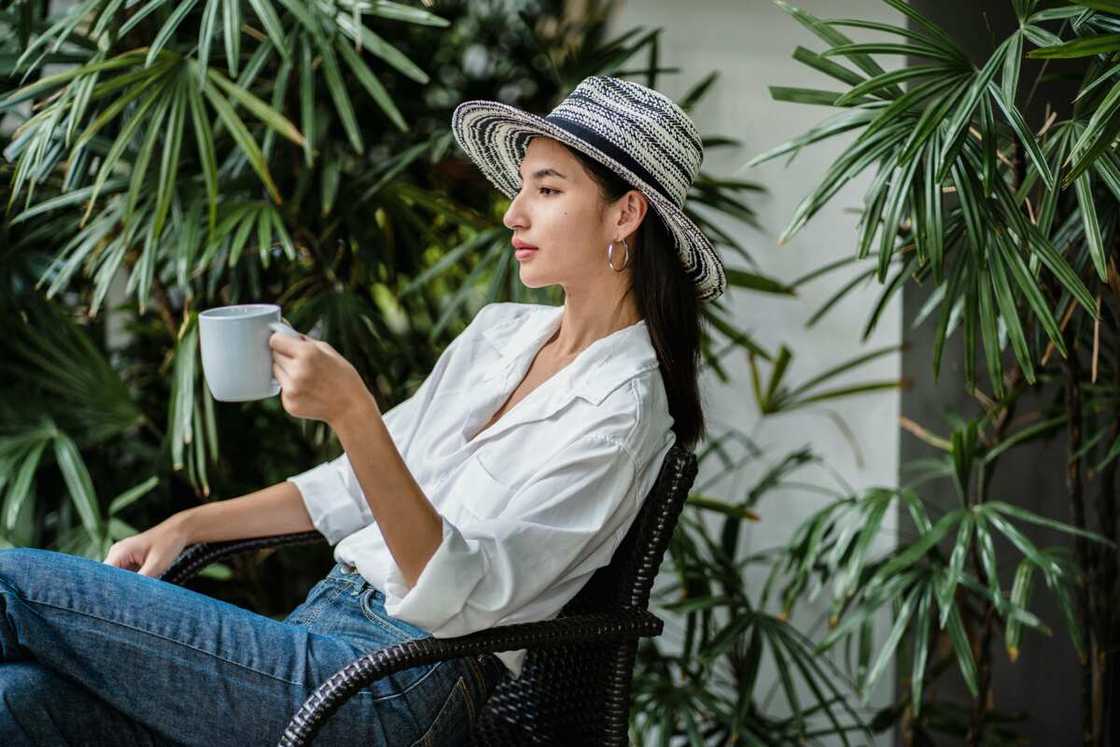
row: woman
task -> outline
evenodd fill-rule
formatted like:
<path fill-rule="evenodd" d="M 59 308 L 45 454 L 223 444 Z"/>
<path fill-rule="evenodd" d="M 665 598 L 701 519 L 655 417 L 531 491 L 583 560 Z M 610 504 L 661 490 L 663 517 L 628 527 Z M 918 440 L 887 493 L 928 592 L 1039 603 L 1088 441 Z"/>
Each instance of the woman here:
<path fill-rule="evenodd" d="M 422 636 L 452 637 L 499 625 L 552 618 L 615 552 L 674 441 L 692 446 L 704 430 L 698 388 L 699 302 L 719 296 L 725 285 L 720 257 L 680 208 L 702 162 L 702 142 L 687 115 L 663 95 L 632 82 L 597 76 L 586 79 L 544 119 L 495 102 L 465 102 L 455 111 L 452 128 L 461 147 L 512 201 L 504 217 L 526 286 L 563 286 L 563 307 L 510 303 L 488 304 L 443 353 L 414 396 L 383 414 L 351 365 L 324 342 L 273 335 L 270 341 L 284 408 L 295 417 L 323 420 L 333 428 L 345 451 L 340 457 L 259 492 L 190 509 L 111 547 L 103 563 L 42 550 L 0 551 L 0 744 L 275 744 L 293 713 L 326 678 L 365 652 Z M 478 708 L 501 677 L 519 675 L 524 651 L 420 666 L 373 683 L 341 707 L 320 731 L 321 744 L 449 744 L 465 740 Z M 336 565 L 282 623 L 157 579 L 190 543 L 306 531 L 315 527 L 334 545 Z"/>

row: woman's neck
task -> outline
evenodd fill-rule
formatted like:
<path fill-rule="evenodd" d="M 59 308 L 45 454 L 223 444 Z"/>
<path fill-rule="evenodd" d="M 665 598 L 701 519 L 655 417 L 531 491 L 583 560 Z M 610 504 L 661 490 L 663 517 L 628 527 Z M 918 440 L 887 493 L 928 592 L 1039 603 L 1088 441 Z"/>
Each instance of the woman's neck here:
<path fill-rule="evenodd" d="M 584 349 L 600 339 L 639 322 L 641 318 L 633 304 L 625 304 L 616 310 L 605 313 L 601 307 L 595 309 L 588 313 L 582 313 L 566 303 L 559 328 L 542 349 L 548 350 L 548 356 L 552 361 L 562 362 L 572 360 Z"/>

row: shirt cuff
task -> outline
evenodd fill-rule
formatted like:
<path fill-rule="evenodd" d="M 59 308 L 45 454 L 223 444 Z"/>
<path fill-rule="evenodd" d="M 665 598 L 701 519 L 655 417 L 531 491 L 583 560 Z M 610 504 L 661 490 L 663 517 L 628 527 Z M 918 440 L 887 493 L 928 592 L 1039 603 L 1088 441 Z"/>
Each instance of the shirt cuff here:
<path fill-rule="evenodd" d="M 310 470 L 288 478 L 298 488 L 314 526 L 326 539 L 332 547 L 349 535 L 374 522 L 372 513 L 362 497 L 361 504 L 348 489 L 338 467 L 332 462 L 326 462 Z"/>
<path fill-rule="evenodd" d="M 386 577 L 385 608 L 390 615 L 428 631 L 435 637 L 450 637 L 468 633 L 466 629 L 458 630 L 455 623 L 457 611 L 463 607 L 474 589 L 486 574 L 487 561 L 477 541 L 468 541 L 457 528 L 441 515 L 442 529 L 442 541 L 410 589 L 396 562 L 390 562 Z"/>

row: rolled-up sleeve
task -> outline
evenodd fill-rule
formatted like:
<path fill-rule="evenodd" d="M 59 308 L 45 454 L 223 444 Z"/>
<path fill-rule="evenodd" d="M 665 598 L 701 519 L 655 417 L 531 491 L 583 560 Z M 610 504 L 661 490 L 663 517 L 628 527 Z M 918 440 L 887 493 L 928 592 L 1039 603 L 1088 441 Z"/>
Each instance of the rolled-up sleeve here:
<path fill-rule="evenodd" d="M 313 524 L 332 546 L 350 534 L 373 522 L 374 518 L 345 452 L 338 457 L 300 474 L 286 478 L 298 488 Z"/>
<path fill-rule="evenodd" d="M 350 534 L 374 522 L 372 511 L 347 455 L 343 455 L 286 479 L 297 486 L 314 525 L 333 546 Z M 425 398 L 431 376 L 429 376 L 412 397 L 401 402 L 381 416 L 394 442 L 403 453 L 405 444 L 415 429 L 416 411 Z"/>
<path fill-rule="evenodd" d="M 394 562 L 387 571 L 386 608 L 389 614 L 423 628 L 437 637 L 450 637 L 492 627 L 551 587 L 607 564 L 637 512 L 637 468 L 629 451 L 617 439 L 587 434 L 562 449 L 513 495 L 505 507 L 495 517 L 461 519 L 455 523 L 442 518 L 442 541 L 411 588 Z M 459 498 L 467 506 L 473 504 L 470 495 Z"/>

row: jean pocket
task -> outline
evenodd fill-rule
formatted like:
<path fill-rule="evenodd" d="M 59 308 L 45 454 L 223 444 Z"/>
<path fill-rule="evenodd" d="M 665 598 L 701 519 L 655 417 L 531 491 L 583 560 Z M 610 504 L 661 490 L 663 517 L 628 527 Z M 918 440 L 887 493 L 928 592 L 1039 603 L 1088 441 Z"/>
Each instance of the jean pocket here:
<path fill-rule="evenodd" d="M 375 588 L 371 587 L 364 590 L 360 597 L 360 608 L 366 618 L 371 622 L 378 625 L 391 637 L 393 643 L 431 637 L 427 631 L 404 621 L 391 617 L 384 609 L 384 596 Z"/>
<path fill-rule="evenodd" d="M 324 578 L 312 586 L 304 600 L 294 609 L 289 614 L 283 622 L 298 625 L 309 625 L 313 623 L 320 617 L 329 598 L 337 595 L 338 591 L 330 579 Z M 327 595 L 332 589 L 336 593 L 332 595 Z"/>
<path fill-rule="evenodd" d="M 375 651 L 413 640 L 418 640 L 431 637 L 426 631 L 388 616 L 378 598 L 380 594 L 375 588 L 368 588 L 359 596 L 359 606 L 366 620 L 373 625 L 373 637 L 376 643 Z M 392 683 L 391 691 L 395 694 L 402 694 L 413 688 L 440 666 L 440 661 L 410 667 L 388 676 L 388 681 Z"/>
<path fill-rule="evenodd" d="M 442 706 L 423 735 L 419 739 L 412 743 L 411 747 L 431 747 L 448 744 L 465 744 L 477 718 L 475 705 L 463 676 L 459 676 Z"/>

